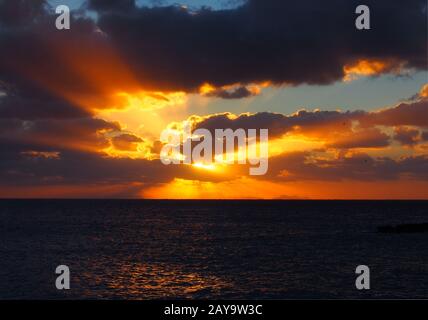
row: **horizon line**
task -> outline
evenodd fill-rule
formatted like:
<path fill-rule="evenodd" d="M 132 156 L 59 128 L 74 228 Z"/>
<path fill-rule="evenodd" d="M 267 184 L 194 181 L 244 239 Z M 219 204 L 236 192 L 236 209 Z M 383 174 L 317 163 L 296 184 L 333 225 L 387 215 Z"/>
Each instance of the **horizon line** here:
<path fill-rule="evenodd" d="M 368 199 L 358 198 L 354 199 L 350 198 L 341 198 L 337 199 L 333 198 L 320 199 L 308 198 L 280 198 L 274 199 L 252 198 L 235 198 L 231 199 L 217 198 L 200 198 L 202 199 L 194 198 L 183 199 L 167 198 L 103 198 L 47 198 L 43 197 L 35 198 L 1 198 L 0 196 L 0 201 L 17 200 L 123 200 L 146 201 L 428 201 L 428 198 L 388 198 Z"/>

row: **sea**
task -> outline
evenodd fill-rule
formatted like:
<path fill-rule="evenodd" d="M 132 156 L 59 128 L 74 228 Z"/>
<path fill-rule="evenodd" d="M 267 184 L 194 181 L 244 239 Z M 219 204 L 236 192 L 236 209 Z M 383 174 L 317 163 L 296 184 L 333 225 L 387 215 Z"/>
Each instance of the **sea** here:
<path fill-rule="evenodd" d="M 130 299 L 134 300 L 173 299 L 409 299 L 428 298 L 428 233 L 409 233 L 391 234 L 378 232 L 378 226 L 428 222 L 428 201 L 322 201 L 296 200 L 260 201 L 186 200 L 180 201 L 158 200 L 0 200 L 0 299 Z M 370 289 L 360 290 L 356 289 L 356 268 L 360 265 L 368 266 Z M 58 290 L 56 267 L 63 265 L 69 268 L 70 290 Z"/>

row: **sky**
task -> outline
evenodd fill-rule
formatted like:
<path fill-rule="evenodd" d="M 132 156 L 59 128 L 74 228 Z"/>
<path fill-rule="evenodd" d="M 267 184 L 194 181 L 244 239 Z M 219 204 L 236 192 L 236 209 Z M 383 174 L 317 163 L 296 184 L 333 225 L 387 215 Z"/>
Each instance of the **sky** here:
<path fill-rule="evenodd" d="M 2 0 L 0 7 L 0 198 L 147 198 L 316 199 L 428 199 L 428 96 L 427 5 L 425 0 L 409 0 L 405 6 L 398 0 L 366 1 L 371 11 L 371 30 L 356 30 L 355 23 L 357 1 L 274 0 L 218 1 L 48 0 Z M 265 175 L 255 176 L 248 175 L 248 165 L 232 164 L 205 165 L 201 163 L 165 165 L 160 161 L 160 151 L 165 142 L 159 138 L 164 129 L 180 131 L 185 120 L 195 128 L 220 129 L 269 129 L 269 169 Z M 56 30 L 54 7 L 64 3 L 72 9 L 70 30 Z"/>

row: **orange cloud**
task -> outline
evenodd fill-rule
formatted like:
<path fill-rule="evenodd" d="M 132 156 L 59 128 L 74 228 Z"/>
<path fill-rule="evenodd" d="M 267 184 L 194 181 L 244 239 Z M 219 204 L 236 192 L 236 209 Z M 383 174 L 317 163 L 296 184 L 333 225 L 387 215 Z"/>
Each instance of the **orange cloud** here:
<path fill-rule="evenodd" d="M 343 133 L 331 138 L 326 144 L 327 147 L 332 148 L 346 149 L 359 148 L 383 148 L 389 146 L 390 137 L 377 128 L 370 128 L 366 129 L 359 129 L 348 132 Z"/>
<path fill-rule="evenodd" d="M 423 85 L 421 89 L 420 88 L 419 96 L 423 98 L 427 98 L 428 96 L 428 83 L 424 85 Z"/>
<path fill-rule="evenodd" d="M 8 67 L 18 74 L 32 81 L 38 86 L 58 97 L 65 99 L 77 107 L 93 113 L 108 109 L 123 109 L 135 106 L 144 109 L 153 110 L 181 103 L 185 96 L 185 92 L 164 92 L 157 90 L 146 79 L 142 84 L 143 75 L 136 76 L 127 63 L 123 60 L 118 52 L 99 30 L 88 30 L 86 35 L 79 33 L 57 34 L 47 31 L 37 37 L 41 43 L 46 56 L 43 63 L 34 63 L 25 56 L 16 55 Z"/>
<path fill-rule="evenodd" d="M 348 64 L 343 67 L 344 77 L 344 81 L 348 82 L 357 79 L 362 76 L 374 76 L 379 75 L 386 72 L 391 72 L 397 74 L 401 73 L 403 69 L 403 64 L 392 60 L 387 61 L 372 59 L 362 59 L 352 64 Z"/>

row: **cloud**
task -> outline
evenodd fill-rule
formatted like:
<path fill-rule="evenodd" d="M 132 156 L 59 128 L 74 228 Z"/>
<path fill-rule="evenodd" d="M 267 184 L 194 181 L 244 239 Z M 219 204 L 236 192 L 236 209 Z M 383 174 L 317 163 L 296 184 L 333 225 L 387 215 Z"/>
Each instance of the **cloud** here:
<path fill-rule="evenodd" d="M 3 97 L 0 96 L 0 119 L 14 119 L 28 120 L 43 119 L 57 119 L 78 118 L 87 117 L 91 115 L 89 112 L 83 109 L 79 108 L 65 100 L 60 98 L 57 98 L 51 95 L 43 96 L 22 96 L 10 94 Z"/>
<path fill-rule="evenodd" d="M 344 81 L 352 81 L 362 76 L 377 76 L 381 74 L 388 73 L 399 75 L 403 72 L 403 65 L 399 62 L 392 60 L 384 60 L 386 61 L 378 60 L 367 60 L 363 59 L 356 62 L 352 64 L 344 65 L 344 71 L 345 75 L 344 77 Z"/>
<path fill-rule="evenodd" d="M 116 136 L 111 139 L 114 148 L 123 151 L 136 151 L 137 149 L 138 143 L 144 142 L 143 141 L 143 139 L 132 134 L 123 134 Z"/>
<path fill-rule="evenodd" d="M 132 69 L 139 74 L 147 76 L 153 86 L 176 90 L 193 91 L 206 82 L 218 87 L 235 83 L 260 83 L 268 80 L 275 84 L 327 84 L 342 79 L 345 75 L 344 67 L 358 65 L 359 61 L 379 61 L 385 67 L 371 68 L 368 76 L 386 72 L 394 72 L 399 67 L 419 69 L 426 69 L 427 63 L 425 42 L 426 36 L 425 0 L 412 0 L 404 7 L 396 1 L 370 1 L 366 3 L 376 17 L 373 21 L 374 27 L 368 32 L 358 31 L 355 27 L 355 11 L 358 1 L 330 1 L 321 3 L 314 0 L 294 1 L 272 0 L 250 0 L 240 7 L 230 10 L 213 11 L 205 9 L 195 12 L 179 7 L 134 8 L 127 13 L 101 12 L 98 25 L 111 39 L 114 44 L 132 65 Z"/>
<path fill-rule="evenodd" d="M 195 128 L 204 128 L 214 133 L 215 129 L 225 129 L 229 128 L 235 130 L 241 128 L 245 130 L 252 129 L 268 128 L 270 137 L 278 137 L 284 134 L 291 128 L 288 117 L 278 113 L 264 112 L 259 112 L 252 114 L 246 113 L 238 116 L 228 113 L 224 113 L 206 116 L 207 117 L 193 117 L 196 123 Z"/>
<path fill-rule="evenodd" d="M 133 159 L 125 157 L 110 157 L 101 150 L 109 145 L 110 140 L 104 135 L 96 134 L 100 131 L 120 131 L 119 125 L 89 118 L 76 120 L 40 120 L 36 121 L 2 120 L 5 125 L 0 133 L 0 151 L 2 155 L 0 166 L 0 186 L 18 187 L 33 186 L 92 186 L 138 184 L 139 190 L 180 179 L 215 182 L 230 181 L 246 175 L 249 169 L 242 165 L 233 165 L 226 168 L 224 173 L 197 170 L 190 165 L 175 165 L 165 166 L 157 159 Z M 309 150 L 305 152 L 294 152 L 285 149 L 284 153 L 270 158 L 268 174 L 259 178 L 283 183 L 292 181 L 378 181 L 407 179 L 416 180 L 427 180 L 428 159 L 425 155 L 394 159 L 389 157 L 375 157 L 360 153 L 340 153 L 333 157 L 325 150 Z M 336 140 L 330 143 L 329 148 L 350 148 L 379 147 L 385 143 L 386 138 L 380 131 L 370 128 L 365 131 L 356 133 L 355 143 L 349 135 L 349 140 Z M 139 143 L 141 139 L 131 134 L 122 133 L 111 140 L 115 147 L 130 149 L 134 143 Z M 317 114 L 321 119 L 325 114 L 314 112 L 308 121 L 310 125 L 315 126 Z M 279 118 L 278 114 L 264 113 L 262 118 Z M 239 121 L 253 121 L 258 118 L 247 115 Z M 158 150 L 162 145 L 158 142 L 154 146 Z M 137 187 L 129 188 L 133 195 Z"/>
<path fill-rule="evenodd" d="M 126 152 L 135 151 L 140 143 L 151 143 L 145 138 L 123 130 L 120 124 L 95 118 L 99 109 L 124 108 L 130 96 L 140 105 L 149 98 L 168 105 L 177 102 L 169 94 L 189 92 L 227 99 L 240 99 L 258 94 L 257 85 L 263 83 L 275 85 L 327 84 L 354 76 L 375 76 L 385 73 L 397 74 L 403 70 L 426 70 L 426 3 L 422 0 L 409 0 L 404 7 L 398 0 L 367 1 L 375 18 L 371 32 L 359 32 L 354 27 L 356 1 L 314 1 L 248 0 L 241 6 L 228 10 L 212 10 L 205 8 L 193 12 L 178 6 L 158 7 L 139 7 L 131 0 L 90 0 L 85 8 L 97 11 L 97 21 L 82 13 L 72 15 L 71 30 L 61 32 L 55 29 L 55 13 L 41 0 L 2 0 L 0 4 L 0 146 L 0 186 L 22 188 L 29 187 L 84 188 L 91 194 L 99 188 L 109 194 L 135 194 L 143 188 L 180 179 L 214 182 L 234 180 L 248 172 L 247 168 L 232 166 L 221 173 L 198 170 L 188 165 L 165 166 L 157 159 L 148 159 L 110 156 L 105 150 L 112 147 Z M 278 139 L 288 135 L 323 140 L 326 150 L 301 153 L 283 153 L 270 161 L 269 178 L 277 181 L 306 180 L 360 180 L 427 179 L 427 159 L 424 155 L 404 158 L 376 157 L 347 149 L 380 148 L 388 146 L 391 128 L 396 127 L 394 138 L 402 143 L 412 144 L 415 129 L 421 131 L 420 139 L 428 141 L 428 103 L 424 86 L 416 100 L 375 112 L 359 111 L 312 111 L 302 110 L 290 115 L 269 112 L 235 115 L 228 113 L 194 117 L 195 125 L 212 130 L 220 128 L 269 129 L 270 139 Z M 158 153 L 162 145 L 158 140 L 151 145 L 152 153 Z M 199 91 L 207 82 L 215 89 L 205 93 Z M 328 149 L 334 149 L 339 155 L 332 157 Z"/>
<path fill-rule="evenodd" d="M 318 110 L 312 111 L 302 110 L 290 115 L 267 112 L 260 112 L 252 114 L 247 113 L 236 116 L 229 113 L 224 113 L 201 117 L 190 117 L 195 123 L 195 128 L 204 128 L 214 132 L 215 129 L 223 129 L 230 128 L 234 130 L 240 128 L 247 129 L 269 129 L 269 135 L 270 139 L 278 138 L 288 133 L 299 134 L 315 137 L 323 137 L 332 141 L 331 146 L 340 146 L 366 147 L 387 146 L 388 136 L 374 127 L 379 126 L 391 127 L 396 126 L 405 126 L 428 127 L 428 99 L 409 103 L 401 103 L 396 106 L 373 112 L 365 111 L 322 111 Z"/>
<path fill-rule="evenodd" d="M 362 130 L 350 133 L 346 133 L 333 139 L 333 141 L 326 144 L 328 148 L 348 149 L 357 148 L 378 148 L 387 147 L 390 143 L 390 137 L 376 128 L 372 128 L 368 129 Z"/>
<path fill-rule="evenodd" d="M 269 112 L 245 113 L 237 116 L 229 113 L 224 113 L 201 117 L 190 118 L 196 122 L 195 128 L 204 128 L 213 132 L 217 129 L 225 129 L 229 128 L 233 130 L 241 128 L 246 130 L 251 129 L 269 129 L 269 139 L 279 138 L 288 133 L 293 133 L 309 135 L 313 134 L 320 135 L 327 131 L 331 134 L 338 132 L 351 131 L 352 120 L 365 113 L 362 111 L 349 112 L 329 111 L 311 111 L 301 110 L 291 115 L 287 115 Z"/>
<path fill-rule="evenodd" d="M 386 126 L 401 126 L 399 125 L 413 126 L 428 127 L 428 99 L 407 103 L 402 103 L 398 105 L 393 108 L 388 108 L 377 112 L 373 112 L 368 114 L 364 117 L 360 118 L 361 125 L 364 126 L 383 125 Z"/>
<path fill-rule="evenodd" d="M 269 129 L 270 140 L 292 137 L 304 137 L 321 141 L 326 148 L 299 153 L 284 149 L 281 154 L 270 158 L 269 163 L 268 179 L 283 181 L 308 180 L 348 180 L 369 181 L 403 179 L 426 179 L 426 156 L 411 156 L 407 158 L 377 157 L 349 151 L 355 149 L 388 148 L 391 138 L 389 132 L 395 128 L 394 139 L 409 145 L 415 142 L 415 132 L 423 132 L 417 141 L 428 138 L 423 128 L 426 124 L 425 118 L 419 119 L 428 112 L 426 101 L 416 101 L 377 111 L 310 111 L 302 110 L 289 115 L 268 112 L 248 113 L 237 115 L 227 113 L 190 117 L 196 128 L 217 129 Z M 109 156 L 106 149 L 112 147 L 120 151 L 134 151 L 144 139 L 130 132 L 124 132 L 119 124 L 87 116 L 79 117 L 75 115 L 48 117 L 31 114 L 23 117 L 5 117 L 0 120 L 0 151 L 2 155 L 0 170 L 0 185 L 53 185 L 111 184 L 137 183 L 144 186 L 170 182 L 177 178 L 182 179 L 217 182 L 236 179 L 248 173 L 248 168 L 241 165 L 230 166 L 219 172 L 211 172 L 207 170 L 198 170 L 188 165 L 165 166 L 157 159 L 149 159 Z M 156 140 L 153 145 L 147 144 L 153 153 L 158 153 L 163 144 Z M 333 158 L 331 152 L 339 151 Z"/>
<path fill-rule="evenodd" d="M 426 84 L 424 84 L 421 88 L 419 93 L 419 97 L 422 98 L 428 98 L 428 83 Z"/>
<path fill-rule="evenodd" d="M 238 99 L 245 98 L 258 95 L 260 93 L 260 89 L 257 87 L 235 86 L 231 88 L 225 87 L 219 88 L 209 87 L 209 84 L 207 89 L 205 89 L 205 93 L 202 92 L 203 95 L 209 97 L 216 97 L 226 99 Z"/>
<path fill-rule="evenodd" d="M 106 97 L 116 90 L 128 92 L 137 90 L 198 92 L 201 85 L 209 83 L 218 88 L 238 83 L 242 86 L 233 91 L 220 90 L 217 95 L 226 99 L 249 96 L 248 84 L 269 82 L 273 85 L 327 84 L 342 80 L 348 72 L 372 76 L 386 72 L 396 73 L 397 67 L 412 70 L 427 70 L 427 61 L 425 41 L 427 37 L 426 22 L 426 4 L 424 0 L 409 0 L 404 7 L 398 1 L 380 0 L 366 2 L 377 19 L 372 19 L 373 27 L 368 33 L 355 29 L 355 11 L 358 1 L 345 1 L 335 0 L 322 3 L 316 0 L 291 1 L 275 0 L 248 0 L 239 7 L 227 10 L 212 10 L 205 8 L 193 12 L 179 6 L 156 7 L 137 7 L 132 0 L 112 1 L 89 1 L 87 7 L 98 12 L 96 21 L 82 14 L 72 16 L 71 31 L 61 32 L 55 30 L 55 13 L 47 8 L 44 1 L 5 0 L 0 3 L 0 25 L 6 26 L 0 35 L 1 50 L 0 55 L 0 80 L 21 86 L 24 80 L 80 104 L 90 105 L 98 101 L 98 109 L 112 102 Z"/>
<path fill-rule="evenodd" d="M 159 159 L 154 160 L 142 159 L 135 159 L 124 157 L 109 157 L 106 153 L 81 150 L 63 149 L 59 146 L 48 148 L 46 146 L 9 144 L 0 143 L 0 151 L 2 155 L 2 161 L 0 165 L 0 186 L 31 186 L 35 187 L 39 186 L 60 185 L 66 186 L 73 185 L 86 186 L 84 185 L 129 184 L 137 183 L 146 187 L 156 184 L 169 182 L 176 178 L 214 182 L 231 180 L 238 177 L 236 174 L 219 175 L 206 171 L 199 171 L 188 165 L 171 165 L 167 166 L 161 163 Z"/>
<path fill-rule="evenodd" d="M 419 130 L 413 128 L 401 127 L 397 127 L 396 129 L 395 127 L 394 139 L 401 143 L 403 145 L 409 146 L 413 146 L 419 142 L 420 132 Z"/>
<path fill-rule="evenodd" d="M 112 11 L 112 12 L 117 11 L 121 12 L 130 10 L 135 9 L 135 1 L 133 0 L 91 0 L 88 7 L 89 9 L 99 11 L 101 12 Z"/>
<path fill-rule="evenodd" d="M 418 180 L 428 180 L 428 158 L 426 155 L 405 157 L 400 159 L 394 159 L 386 157 L 372 157 L 366 154 L 362 153 L 353 154 L 348 156 L 341 156 L 331 159 L 319 158 L 315 157 L 309 152 L 296 152 L 282 155 L 269 159 L 269 175 L 270 179 L 285 181 L 313 180 L 320 181 L 371 181 L 394 180 L 404 178 Z"/>
<path fill-rule="evenodd" d="M 50 151 L 36 151 L 31 150 L 27 151 L 22 151 L 21 154 L 33 159 L 39 158 L 52 159 L 60 159 L 60 152 Z"/>
<path fill-rule="evenodd" d="M 0 3 L 0 26 L 8 27 L 26 24 L 33 21 L 41 16 L 45 15 L 45 0 L 40 0 L 24 1 L 20 0 L 16 1 L 5 0 Z"/>
<path fill-rule="evenodd" d="M 44 119 L 31 121 L 14 119 L 0 119 L 0 146 L 10 147 L 12 145 L 17 148 L 22 148 L 25 150 L 34 150 L 50 148 L 55 150 L 56 148 L 67 149 L 97 151 L 108 147 L 110 144 L 109 140 L 104 133 L 111 132 L 121 132 L 119 124 L 97 119 L 86 117 L 88 118 L 64 119 Z"/>

